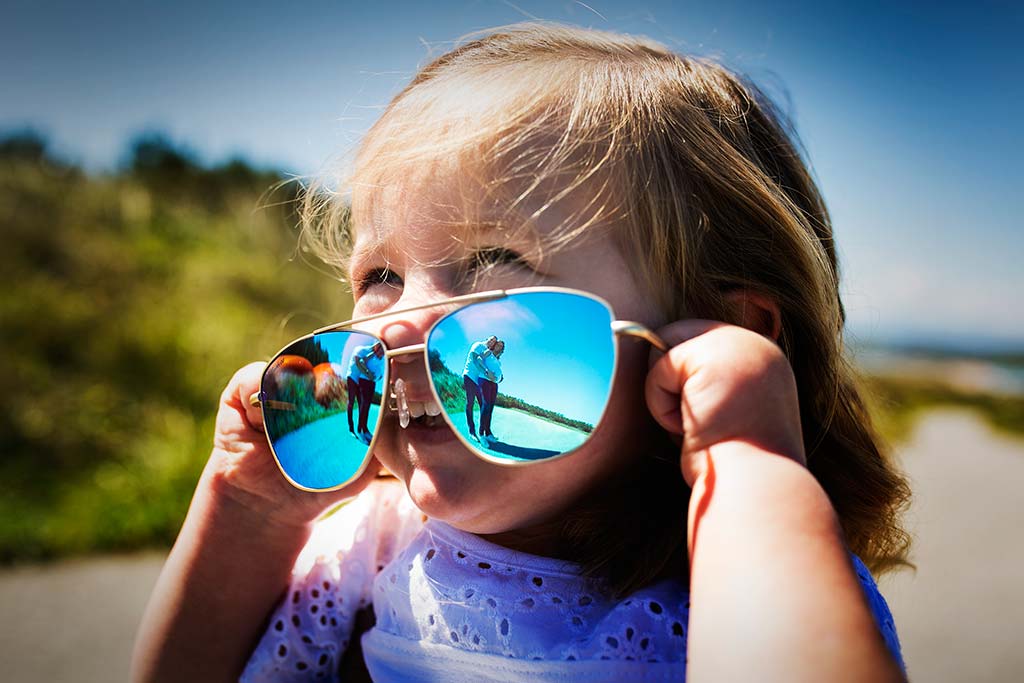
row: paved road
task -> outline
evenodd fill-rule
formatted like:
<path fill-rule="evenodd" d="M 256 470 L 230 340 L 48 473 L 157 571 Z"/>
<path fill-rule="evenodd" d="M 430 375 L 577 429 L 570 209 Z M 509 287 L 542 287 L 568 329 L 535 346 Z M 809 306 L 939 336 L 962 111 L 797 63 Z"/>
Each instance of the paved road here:
<path fill-rule="evenodd" d="M 0 576 L 0 679 L 8 683 L 115 683 L 128 680 L 128 669 L 134 634 L 143 609 L 163 563 L 164 554 L 146 554 L 71 561 L 43 567 L 25 567 L 4 571 Z"/>
<path fill-rule="evenodd" d="M 911 479 L 915 497 L 907 522 L 916 538 L 912 560 L 919 566 L 916 574 L 909 572 L 883 577 L 878 584 L 890 604 L 901 639 L 911 681 L 934 682 L 1006 683 L 1024 681 L 1024 514 L 1021 504 L 1024 487 L 1024 441 L 994 435 L 973 414 L 942 410 L 925 415 L 910 444 L 900 451 L 901 462 Z"/>
<path fill-rule="evenodd" d="M 917 536 L 914 557 L 920 571 L 882 578 L 880 585 L 892 608 L 913 682 L 1006 683 L 1024 680 L 1024 516 L 1019 505 L 1024 484 L 1024 442 L 993 435 L 978 419 L 967 413 L 943 411 L 924 416 L 912 441 L 898 454 L 913 481 L 916 497 L 909 521 Z M 141 613 L 164 558 L 154 553 L 125 557 L 102 558 L 3 571 L 0 577 L 0 679 L 8 683 L 113 683 L 126 680 L 133 637 Z"/>

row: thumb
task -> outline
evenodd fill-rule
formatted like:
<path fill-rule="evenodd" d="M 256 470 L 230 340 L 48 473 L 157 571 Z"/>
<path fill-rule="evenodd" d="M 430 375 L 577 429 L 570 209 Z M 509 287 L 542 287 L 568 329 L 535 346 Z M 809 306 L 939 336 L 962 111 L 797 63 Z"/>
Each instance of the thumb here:
<path fill-rule="evenodd" d="M 690 341 L 710 331 L 727 325 L 723 322 L 701 319 L 689 319 L 671 323 L 655 331 L 671 348 L 664 354 L 652 349 L 651 365 L 645 384 L 645 397 L 648 408 L 654 418 L 665 430 L 674 435 L 682 435 L 684 431 L 682 412 L 682 391 L 684 383 L 697 370 L 697 359 L 692 357 Z"/>

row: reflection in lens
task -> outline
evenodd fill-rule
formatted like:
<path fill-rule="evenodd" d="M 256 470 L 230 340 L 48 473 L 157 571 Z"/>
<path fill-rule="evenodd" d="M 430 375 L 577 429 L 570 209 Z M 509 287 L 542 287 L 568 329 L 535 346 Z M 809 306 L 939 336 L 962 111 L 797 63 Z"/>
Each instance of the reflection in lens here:
<path fill-rule="evenodd" d="M 357 332 L 327 332 L 295 342 L 275 358 L 264 373 L 261 396 L 265 426 L 281 468 L 294 483 L 309 489 L 332 488 L 348 482 L 359 473 L 369 458 L 369 446 L 380 416 L 382 381 L 386 362 L 383 345 L 372 336 Z"/>
<path fill-rule="evenodd" d="M 542 460 L 577 449 L 588 438 L 603 413 L 610 392 L 614 367 L 614 346 L 610 311 L 598 301 L 574 294 L 558 292 L 531 292 L 467 306 L 442 319 L 434 328 L 427 342 L 431 374 L 447 419 L 462 436 L 488 457 L 511 461 Z"/>

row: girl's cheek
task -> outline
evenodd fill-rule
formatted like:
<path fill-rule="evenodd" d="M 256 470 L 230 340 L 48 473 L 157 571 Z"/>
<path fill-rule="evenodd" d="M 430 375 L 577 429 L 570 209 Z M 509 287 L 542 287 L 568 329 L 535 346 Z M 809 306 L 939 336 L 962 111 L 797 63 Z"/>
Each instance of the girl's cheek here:
<path fill-rule="evenodd" d="M 365 293 L 361 294 L 355 302 L 353 309 L 353 317 L 361 317 L 383 312 L 392 307 L 397 302 L 401 295 L 401 289 L 388 285 L 379 284 L 370 287 Z"/>
<path fill-rule="evenodd" d="M 401 462 L 398 461 L 395 439 L 388 431 L 385 424 L 382 432 L 378 438 L 374 448 L 374 455 L 380 464 L 399 477 L 404 470 Z"/>
<path fill-rule="evenodd" d="M 614 385 L 604 419 L 610 422 L 611 432 L 634 446 L 648 437 L 653 424 L 644 393 L 644 387 L 648 370 L 648 351 L 642 344 L 634 344 L 631 340 L 624 340 L 626 347 L 622 351 Z M 632 450 L 627 443 L 627 450 Z"/>

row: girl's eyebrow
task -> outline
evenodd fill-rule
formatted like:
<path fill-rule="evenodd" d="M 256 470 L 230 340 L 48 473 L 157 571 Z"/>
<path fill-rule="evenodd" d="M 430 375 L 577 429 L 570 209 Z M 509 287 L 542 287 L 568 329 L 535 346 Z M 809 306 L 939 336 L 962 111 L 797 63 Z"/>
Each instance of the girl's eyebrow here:
<path fill-rule="evenodd" d="M 371 254 L 382 249 L 386 248 L 388 241 L 387 234 L 383 234 L 378 230 L 373 237 L 356 238 L 352 240 L 352 247 L 349 256 L 349 264 L 362 259 L 366 258 Z"/>
<path fill-rule="evenodd" d="M 364 243 L 364 246 L 354 245 L 345 263 L 346 277 L 349 282 L 353 282 L 361 276 L 361 269 L 360 264 L 371 260 L 374 254 L 382 249 L 384 240 L 375 239 L 368 244 Z M 385 266 L 390 266 L 390 259 L 386 259 Z"/>
<path fill-rule="evenodd" d="M 537 269 L 541 265 L 529 256 L 537 251 L 536 244 L 530 244 L 540 239 L 538 230 L 531 220 L 516 221 L 502 220 L 488 216 L 474 216 L 447 233 L 452 239 L 451 250 L 445 252 L 444 260 L 463 260 L 463 258 L 451 259 L 455 254 L 464 250 L 464 255 L 471 258 L 488 257 L 497 257 L 496 261 L 515 260 L 532 269 Z M 392 229 L 376 229 L 369 227 L 364 230 L 353 230 L 354 234 L 362 233 L 362 237 L 353 239 L 347 262 L 348 276 L 353 276 L 355 265 L 383 253 L 385 261 L 390 264 L 393 257 L 402 253 L 401 237 Z M 517 255 L 518 259 L 505 259 L 510 253 Z"/>
<path fill-rule="evenodd" d="M 497 265 L 503 263 L 518 263 L 527 267 L 533 267 L 525 256 L 518 250 L 509 246 L 489 245 L 478 247 L 469 248 L 470 255 L 474 260 L 484 265 Z"/>
<path fill-rule="evenodd" d="M 349 264 L 364 258 L 373 251 L 378 248 L 378 244 L 370 247 L 354 245 L 349 256 Z"/>

